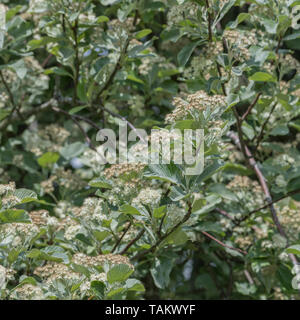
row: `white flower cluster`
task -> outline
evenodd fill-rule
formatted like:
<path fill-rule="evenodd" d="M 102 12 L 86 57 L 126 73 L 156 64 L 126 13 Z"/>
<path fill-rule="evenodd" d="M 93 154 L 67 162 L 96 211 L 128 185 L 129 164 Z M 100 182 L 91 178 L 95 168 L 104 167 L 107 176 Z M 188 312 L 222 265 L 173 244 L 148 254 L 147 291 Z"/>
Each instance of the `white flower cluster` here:
<path fill-rule="evenodd" d="M 143 189 L 139 192 L 138 196 L 132 200 L 132 204 L 137 206 L 142 205 L 150 205 L 155 207 L 155 206 L 159 205 L 160 200 L 162 195 L 162 190 L 160 189 L 155 189 L 147 187 L 148 188 Z"/>
<path fill-rule="evenodd" d="M 13 193 L 16 189 L 16 187 L 15 182 L 9 182 L 9 184 L 0 184 L 0 196 L 1 196 L 5 195 L 9 193 Z"/>
<path fill-rule="evenodd" d="M 256 30 L 248 30 L 244 32 L 241 32 L 241 30 L 234 30 L 226 29 L 223 34 L 223 39 L 225 39 L 228 47 L 232 50 L 236 58 L 237 59 L 242 61 L 249 60 L 251 55 L 250 54 L 249 47 L 257 44 L 257 39 Z"/>
<path fill-rule="evenodd" d="M 167 15 L 167 21 L 169 26 L 171 26 L 175 24 L 178 24 L 183 20 L 187 18 L 192 18 L 196 19 L 197 17 L 197 11 L 199 7 L 196 3 L 189 2 L 185 2 L 185 3 L 178 5 L 172 6 L 169 11 Z"/>
<path fill-rule="evenodd" d="M 211 110 L 215 109 L 222 106 L 226 106 L 226 97 L 222 95 L 215 95 L 209 96 L 205 91 L 201 90 L 187 96 L 186 101 L 181 98 L 177 97 L 173 99 L 173 104 L 176 106 L 172 113 L 168 114 L 166 117 L 166 121 L 172 123 L 178 120 L 183 119 L 191 113 L 196 111 L 200 112 L 204 111 L 209 108 Z"/>

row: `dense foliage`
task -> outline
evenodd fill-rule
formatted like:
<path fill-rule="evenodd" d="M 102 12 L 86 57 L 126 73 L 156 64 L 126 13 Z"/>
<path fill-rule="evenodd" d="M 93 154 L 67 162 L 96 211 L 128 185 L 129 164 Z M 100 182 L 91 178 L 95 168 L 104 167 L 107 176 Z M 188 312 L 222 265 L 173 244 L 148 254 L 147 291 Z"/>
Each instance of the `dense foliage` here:
<path fill-rule="evenodd" d="M 300 47 L 298 23 L 299 1 L 283 0 L 160 0 L 1 0 L 0 10 L 0 298 L 6 299 L 297 299 L 300 270 L 296 260 L 300 258 L 300 64 L 298 60 Z M 204 129 L 204 171 L 198 175 L 186 175 L 186 165 L 129 163 L 101 164 L 98 157 L 101 144 L 95 137 L 102 127 L 117 131 L 121 121 L 133 129 L 164 128 L 163 141 L 178 138 L 167 129 Z M 139 147 L 132 146 L 130 154 L 139 153 Z"/>

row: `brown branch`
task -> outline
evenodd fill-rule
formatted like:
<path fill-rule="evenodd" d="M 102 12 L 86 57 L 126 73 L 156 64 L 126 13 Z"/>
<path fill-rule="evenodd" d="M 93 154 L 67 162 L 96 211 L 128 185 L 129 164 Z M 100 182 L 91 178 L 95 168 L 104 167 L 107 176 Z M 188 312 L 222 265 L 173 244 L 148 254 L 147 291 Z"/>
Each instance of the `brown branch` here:
<path fill-rule="evenodd" d="M 235 107 L 232 108 L 232 109 L 234 113 L 236 119 L 237 125 L 238 138 L 240 143 L 240 148 L 247 162 L 248 155 L 247 157 L 247 155 L 245 143 L 243 138 L 242 125 L 241 119 Z"/>
<path fill-rule="evenodd" d="M 116 63 L 114 68 L 108 79 L 97 95 L 95 101 L 98 102 L 103 92 L 107 90 L 112 83 L 118 70 L 120 69 L 122 65 L 122 61 L 127 50 L 130 42 L 130 37 L 128 36 L 123 47 L 124 48 L 121 48 L 119 57 L 117 63 Z M 137 22 L 138 14 L 138 10 L 135 10 L 135 14 L 133 22 L 133 26 L 135 27 Z"/>
<path fill-rule="evenodd" d="M 5 79 L 4 78 L 2 71 L 1 69 L 0 72 L 0 76 L 3 83 L 8 94 L 12 105 L 13 105 L 14 109 L 17 107 L 17 106 L 14 100 L 14 97 Z"/>
<path fill-rule="evenodd" d="M 256 104 L 260 97 L 262 93 L 260 91 L 256 96 L 254 100 L 249 106 L 247 110 L 241 118 L 241 122 L 243 122 L 250 113 L 253 108 Z"/>
<path fill-rule="evenodd" d="M 57 100 L 53 99 L 50 100 L 37 107 L 31 109 L 22 113 L 22 118 L 23 116 L 24 120 L 28 119 L 29 117 L 42 111 L 46 110 L 52 106 L 52 105 L 57 106 Z M 1 123 L 0 127 L 0 131 L 2 131 L 6 129 L 9 124 L 15 121 L 17 121 L 18 117 L 19 116 L 13 116 L 13 113 L 12 116 L 10 118 L 6 119 Z"/>
<path fill-rule="evenodd" d="M 145 229 L 142 229 L 137 236 L 138 237 L 136 237 L 130 241 L 127 245 L 120 253 L 121 255 L 126 253 L 131 246 L 135 243 L 141 238 L 145 231 Z"/>
<path fill-rule="evenodd" d="M 104 111 L 112 115 L 113 116 L 118 118 L 126 122 L 130 128 L 134 131 L 141 140 L 141 141 L 146 142 L 144 138 L 145 137 L 143 137 L 139 134 L 137 130 L 131 122 L 130 122 L 124 117 L 102 106 L 97 106 L 99 107 Z"/>
<path fill-rule="evenodd" d="M 73 104 L 75 106 L 77 98 L 77 89 L 79 80 L 80 64 L 79 56 L 78 37 L 78 19 L 76 19 L 74 27 L 72 27 L 73 35 L 75 44 L 74 42 L 75 59 L 74 62 L 75 67 L 74 82 Z"/>
<path fill-rule="evenodd" d="M 257 209 L 253 210 L 248 213 L 242 218 L 238 220 L 235 220 L 237 224 L 239 224 L 244 221 L 248 219 L 249 217 L 255 213 L 264 209 L 265 209 L 271 205 L 269 204 L 274 204 L 286 198 L 295 194 L 296 194 L 300 193 L 300 189 L 298 189 L 287 193 L 287 194 L 275 200 L 274 200 L 267 204 Z"/>
<path fill-rule="evenodd" d="M 245 268 L 244 273 L 250 285 L 253 285 L 254 283 L 254 282 L 249 272 L 248 272 Z"/>
<path fill-rule="evenodd" d="M 161 234 L 162 228 L 165 218 L 167 214 L 166 212 L 161 219 L 158 231 L 157 234 L 158 232 L 159 237 L 161 237 Z"/>
<path fill-rule="evenodd" d="M 271 213 L 273 221 L 277 229 L 281 236 L 283 236 L 287 241 L 287 246 L 289 242 L 286 234 L 279 221 L 276 210 L 272 202 L 273 202 L 270 192 L 265 179 L 255 160 L 250 151 L 247 147 L 245 147 L 245 151 L 247 156 L 248 161 L 250 165 L 254 170 L 256 174 L 267 200 Z M 238 137 L 232 132 L 229 132 L 228 135 L 239 148 L 241 149 L 241 144 Z M 297 260 L 293 254 L 290 254 L 290 257 L 294 265 L 297 264 Z"/>
<path fill-rule="evenodd" d="M 51 58 L 53 55 L 50 53 L 45 59 L 42 63 L 41 65 L 43 69 L 44 68 L 45 68 L 49 62 Z"/>
<path fill-rule="evenodd" d="M 271 116 L 274 111 L 277 104 L 277 102 L 275 102 L 267 118 L 264 122 L 262 126 L 261 130 L 257 138 L 257 141 L 254 152 L 255 154 L 263 137 L 265 128 L 270 119 Z"/>
<path fill-rule="evenodd" d="M 210 11 L 210 9 L 209 0 L 207 0 L 205 1 L 206 5 L 208 20 L 208 41 L 211 42 L 212 40 L 212 15 Z"/>
<path fill-rule="evenodd" d="M 54 111 L 62 113 L 68 116 L 76 119 L 81 120 L 89 124 L 93 127 L 98 130 L 99 130 L 103 129 L 91 120 L 85 117 L 78 115 L 74 114 L 72 115 L 68 112 L 58 107 L 56 107 L 51 109 L 55 110 Z"/>
<path fill-rule="evenodd" d="M 93 144 L 85 131 L 74 115 L 69 114 L 68 112 L 64 110 L 54 106 L 51 108 L 56 112 L 62 113 L 68 116 L 75 124 L 79 129 L 84 137 L 89 148 L 96 152 L 98 155 L 102 157 L 102 155 L 98 152 L 96 148 Z"/>
<path fill-rule="evenodd" d="M 216 62 L 217 70 L 220 78 L 221 78 L 222 78 L 222 75 L 220 65 L 219 66 L 218 62 Z M 222 90 L 224 95 L 226 96 L 226 92 L 225 85 L 222 81 L 221 79 L 220 79 L 221 83 Z"/>
<path fill-rule="evenodd" d="M 282 38 L 282 35 L 281 35 L 278 40 L 277 47 L 276 45 L 275 53 L 278 54 L 281 42 Z"/>
<path fill-rule="evenodd" d="M 124 237 L 129 230 L 132 225 L 132 222 L 130 222 L 127 228 L 126 228 L 121 236 L 116 243 L 111 252 L 112 253 L 115 251 Z"/>
<path fill-rule="evenodd" d="M 138 259 L 142 257 L 148 253 L 155 250 L 165 239 L 175 231 L 184 223 L 189 219 L 192 213 L 192 207 L 191 203 L 188 203 L 188 210 L 187 212 L 181 221 L 180 221 L 168 232 L 167 232 L 156 241 L 154 245 L 153 245 L 148 249 L 143 252 L 140 253 L 133 257 L 134 260 Z"/>
<path fill-rule="evenodd" d="M 201 231 L 201 233 L 212 240 L 216 242 L 222 246 L 227 248 L 241 253 L 245 255 L 249 254 L 245 251 L 238 248 L 230 247 L 232 246 L 227 245 L 214 237 L 210 234 L 204 231 Z"/>
<path fill-rule="evenodd" d="M 234 221 L 235 220 L 234 217 L 230 216 L 226 211 L 219 208 L 215 208 L 215 212 L 216 211 L 220 214 L 228 218 L 229 218 L 229 219 Z"/>

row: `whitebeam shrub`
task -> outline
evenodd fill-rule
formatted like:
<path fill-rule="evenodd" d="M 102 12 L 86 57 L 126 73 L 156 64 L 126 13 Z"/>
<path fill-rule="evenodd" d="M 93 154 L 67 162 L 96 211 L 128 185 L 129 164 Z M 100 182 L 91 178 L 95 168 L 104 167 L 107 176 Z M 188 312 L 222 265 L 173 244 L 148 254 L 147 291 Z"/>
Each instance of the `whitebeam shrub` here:
<path fill-rule="evenodd" d="M 40 300 L 47 299 L 299 299 L 296 271 L 300 257 L 300 121 L 299 31 L 295 14 L 299 1 L 284 0 L 163 0 L 159 1 L 137 0 L 2 0 L 0 9 L 0 299 Z M 135 133 L 142 128 L 148 133 L 145 139 L 159 142 L 160 136 L 151 135 L 151 129 L 160 129 L 163 151 L 169 141 L 172 155 L 176 154 L 175 143 L 182 138 L 168 130 L 203 129 L 204 171 L 193 175 L 186 175 L 187 164 L 168 163 L 148 164 L 141 162 L 104 164 L 98 160 L 101 143 L 96 138 L 100 129 L 111 129 L 117 134 L 121 122 Z M 131 158 L 148 149 L 131 141 L 129 145 Z M 195 138 L 190 137 L 194 150 L 198 148 Z"/>

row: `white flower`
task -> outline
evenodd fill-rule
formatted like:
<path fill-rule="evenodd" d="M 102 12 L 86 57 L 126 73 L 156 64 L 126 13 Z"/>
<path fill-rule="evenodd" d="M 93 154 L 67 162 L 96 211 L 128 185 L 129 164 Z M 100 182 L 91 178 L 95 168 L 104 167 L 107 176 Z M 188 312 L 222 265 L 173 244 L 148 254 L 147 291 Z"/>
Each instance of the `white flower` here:
<path fill-rule="evenodd" d="M 159 204 L 161 198 L 162 192 L 162 190 L 160 189 L 144 188 L 146 189 L 141 190 L 137 197 L 133 199 L 132 204 L 135 205 L 152 205 L 154 206 Z"/>
<path fill-rule="evenodd" d="M 68 227 L 66 231 L 65 232 L 65 238 L 68 240 L 72 240 L 77 234 L 81 228 L 81 226 L 79 225 L 74 225 L 69 227 Z"/>

